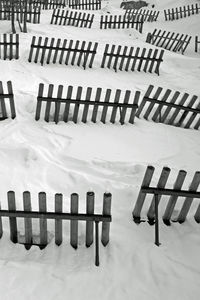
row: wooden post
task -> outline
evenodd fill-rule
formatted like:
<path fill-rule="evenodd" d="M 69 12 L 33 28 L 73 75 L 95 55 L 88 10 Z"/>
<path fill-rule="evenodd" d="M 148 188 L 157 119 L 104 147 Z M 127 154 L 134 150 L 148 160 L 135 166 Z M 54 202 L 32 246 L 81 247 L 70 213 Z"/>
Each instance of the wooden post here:
<path fill-rule="evenodd" d="M 32 243 L 32 222 L 31 218 L 24 218 L 25 234 L 25 247 L 28 251 L 31 247 Z M 31 203 L 30 192 L 26 191 L 23 194 L 23 199 L 24 211 L 31 211 Z"/>
<path fill-rule="evenodd" d="M 96 249 L 95 254 L 95 265 L 98 266 L 99 266 L 99 225 L 98 227 L 99 223 L 98 221 L 95 221 L 95 251 Z"/>
<path fill-rule="evenodd" d="M 11 217 L 9 218 L 10 228 L 10 238 L 13 243 L 17 243 L 18 242 L 17 229 L 17 222 L 16 217 Z M 8 200 L 8 207 L 9 211 L 16 211 L 15 194 L 13 191 L 9 191 L 7 194 Z"/>
<path fill-rule="evenodd" d="M 158 208 L 159 201 L 158 196 L 159 195 L 155 193 L 154 197 L 155 199 L 155 243 L 158 247 L 160 245 L 159 240 L 159 223 Z"/>
<path fill-rule="evenodd" d="M 101 241 L 104 246 L 106 246 L 109 242 L 110 223 L 108 222 L 102 222 L 102 230 Z M 111 215 L 111 200 L 112 196 L 111 193 L 104 193 L 103 204 L 103 215 Z"/>
<path fill-rule="evenodd" d="M 55 219 L 55 242 L 58 247 L 62 242 L 62 220 Z M 63 198 L 62 194 L 56 194 L 55 197 L 55 212 L 58 213 L 62 213 L 62 208 Z"/>
<path fill-rule="evenodd" d="M 0 217 L 0 239 L 2 237 L 3 233 L 3 228 L 2 221 L 2 217 Z M 0 212 L 1 210 L 1 202 L 0 204 Z"/>
<path fill-rule="evenodd" d="M 94 226 L 93 221 L 86 221 L 86 247 L 90 247 L 90 246 L 93 242 L 93 228 Z M 88 215 L 93 214 L 94 214 L 94 192 L 87 192 L 86 201 L 86 212 Z"/>
<path fill-rule="evenodd" d="M 40 249 L 44 249 L 48 243 L 47 234 L 47 219 L 45 218 L 40 218 Z M 46 202 L 46 193 L 42 192 L 40 192 L 39 195 L 39 211 L 41 212 L 45 212 L 47 211 Z"/>
<path fill-rule="evenodd" d="M 78 248 L 78 221 L 74 220 L 76 221 L 72 220 L 74 221 L 70 221 L 70 243 L 73 248 L 76 249 Z M 78 214 L 78 194 L 74 193 L 72 194 L 71 195 L 71 213 L 74 214 Z"/>

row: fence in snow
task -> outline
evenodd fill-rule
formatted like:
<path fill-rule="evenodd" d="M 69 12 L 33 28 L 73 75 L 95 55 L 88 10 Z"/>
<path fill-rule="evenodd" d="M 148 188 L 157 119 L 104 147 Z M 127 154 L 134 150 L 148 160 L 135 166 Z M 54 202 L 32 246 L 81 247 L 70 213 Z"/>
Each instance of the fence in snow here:
<path fill-rule="evenodd" d="M 36 36 L 33 36 L 30 50 L 29 55 L 28 61 L 31 62 L 33 58 L 35 63 L 39 62 L 43 65 L 45 61 L 48 65 L 50 62 L 54 63 L 59 62 L 61 65 L 63 62 L 67 65 L 69 64 L 74 65 L 75 64 L 79 66 L 83 66 L 84 70 L 88 65 L 91 69 L 93 63 L 96 52 L 98 45 L 98 43 L 87 42 L 83 41 L 82 42 L 78 41 L 68 40 L 64 39 L 61 44 L 61 39 L 54 40 L 56 38 L 51 38 L 49 43 L 49 38 L 42 39 L 42 37 L 39 37 L 36 43 Z M 34 51 L 35 49 L 35 57 L 33 57 Z"/>
<path fill-rule="evenodd" d="M 147 21 L 148 22 L 152 22 L 157 21 L 158 17 L 160 12 L 155 10 L 137 9 L 126 9 L 125 13 L 125 17 L 129 20 L 136 18 L 134 17 L 140 15 L 142 18 L 143 22 Z"/>
<path fill-rule="evenodd" d="M 14 101 L 14 97 L 12 85 L 11 81 L 8 81 L 7 84 L 7 91 L 6 93 L 4 87 L 3 89 L 3 84 L 0 80 L 0 120 L 5 120 L 10 114 L 10 116 L 13 120 L 16 116 L 15 106 Z M 9 108 L 10 112 L 9 114 L 6 105 L 7 107 L 7 98 L 9 102 Z"/>
<path fill-rule="evenodd" d="M 143 118 L 152 120 L 155 122 L 159 122 L 179 127 L 199 129 L 200 125 L 200 102 L 198 96 L 194 95 L 189 97 L 189 94 L 185 93 L 182 96 L 179 91 L 173 92 L 169 89 L 163 92 L 163 88 L 159 87 L 153 92 L 155 86 L 150 85 L 147 90 L 140 104 L 136 113 L 136 116 L 139 117 L 143 114 Z"/>
<path fill-rule="evenodd" d="M 51 9 L 65 7 L 66 5 L 65 0 L 19 0 L 14 2 L 14 6 L 19 8 L 20 6 L 21 8 L 26 6 L 29 7 L 37 7 L 43 9 Z M 10 0 L 0 0 L 0 5 L 2 5 L 7 7 L 11 7 L 13 2 Z"/>
<path fill-rule="evenodd" d="M 69 25 L 79 27 L 91 28 L 93 22 L 94 16 L 94 14 L 85 13 L 81 12 L 65 10 L 55 9 L 53 12 L 51 20 L 51 24 L 64 25 Z"/>
<path fill-rule="evenodd" d="M 187 216 L 192 204 L 194 198 L 200 198 L 200 192 L 197 192 L 200 182 L 200 172 L 198 171 L 195 173 L 191 183 L 188 190 L 183 190 L 182 188 L 187 172 L 183 170 L 180 170 L 176 179 L 174 185 L 172 189 L 166 188 L 168 178 L 171 171 L 169 167 L 164 167 L 161 173 L 160 177 L 156 186 L 150 186 L 151 181 L 155 170 L 153 166 L 148 166 L 145 173 L 139 194 L 137 199 L 135 205 L 133 212 L 133 218 L 136 223 L 142 222 L 141 217 L 141 213 L 146 197 L 148 194 L 152 195 L 152 199 L 147 214 L 148 221 L 151 225 L 155 224 L 155 244 L 159 247 L 159 228 L 158 205 L 161 200 L 162 196 L 170 196 L 163 216 L 163 220 L 166 225 L 170 225 L 170 220 L 181 223 L 185 222 Z M 184 196 L 184 201 L 182 206 L 178 214 L 174 219 L 173 215 L 174 209 L 178 199 L 181 197 L 182 202 Z M 197 223 L 200 223 L 200 203 L 195 213 L 194 218 Z"/>
<path fill-rule="evenodd" d="M 196 52 L 200 51 L 200 39 L 198 39 L 198 36 L 195 36 L 195 52 Z"/>
<path fill-rule="evenodd" d="M 14 7 L 13 10 L 14 14 L 14 18 L 15 20 L 21 22 L 19 23 L 23 23 L 26 18 L 26 22 L 37 24 L 40 23 L 40 16 L 41 12 L 40 7 L 34 7 L 28 6 L 27 8 L 21 7 Z M 6 7 L 0 6 L 0 20 L 11 20 L 12 12 L 12 7 L 10 6 L 4 6 Z"/>
<path fill-rule="evenodd" d="M 200 12 L 200 7 L 197 2 L 196 4 L 189 5 L 180 7 L 179 8 L 175 8 L 164 10 L 164 14 L 166 22 L 167 21 L 171 21 L 176 20 L 178 19 L 187 17 L 192 15 L 197 14 Z"/>
<path fill-rule="evenodd" d="M 17 34 L 3 34 L 1 35 L 0 36 L 0 58 L 5 60 L 8 59 L 10 60 L 19 58 L 19 35 Z"/>
<path fill-rule="evenodd" d="M 140 49 L 138 46 L 137 48 L 124 46 L 118 45 L 120 46 L 106 44 L 101 65 L 102 68 L 107 67 L 108 69 L 112 67 L 115 71 L 124 69 L 126 71 L 130 70 L 133 71 L 137 70 L 138 71 L 150 72 L 150 73 L 154 72 L 159 75 L 159 71 L 160 65 L 163 60 L 164 50 L 152 49 L 145 49 L 147 48 Z"/>
<path fill-rule="evenodd" d="M 172 32 L 168 32 L 160 30 L 155 29 L 153 32 L 154 33 L 148 33 L 146 40 L 146 42 L 159 47 L 176 52 L 180 51 L 183 55 L 188 46 L 192 37 L 184 34 L 181 34 Z"/>
<path fill-rule="evenodd" d="M 48 243 L 47 219 L 55 220 L 55 242 L 58 246 L 62 244 L 63 237 L 62 222 L 64 220 L 70 220 L 70 243 L 73 248 L 78 249 L 78 221 L 86 221 L 86 238 L 85 243 L 87 248 L 93 244 L 94 226 L 95 223 L 95 265 L 99 266 L 99 222 L 102 222 L 101 242 L 105 247 L 109 242 L 109 236 L 111 217 L 111 199 L 112 195 L 109 193 L 104 193 L 103 202 L 103 210 L 102 214 L 94 214 L 94 198 L 95 196 L 93 192 L 88 192 L 86 196 L 86 213 L 78 213 L 79 199 L 79 195 L 75 193 L 71 194 L 71 204 L 70 213 L 63 212 L 63 194 L 55 194 L 55 212 L 48 212 L 47 210 L 46 193 L 42 192 L 38 193 L 39 207 L 39 211 L 32 211 L 31 204 L 31 196 L 30 192 L 26 191 L 23 194 L 23 210 L 16 210 L 16 206 L 15 193 L 12 191 L 8 191 L 8 209 L 5 210 L 0 208 L 0 239 L 3 233 L 2 217 L 8 217 L 10 225 L 10 238 L 13 243 L 23 243 L 28 251 L 32 245 L 38 245 L 42 250 Z M 34 241 L 32 229 L 32 219 L 39 219 L 40 229 L 40 243 L 36 244 Z M 18 235 L 17 220 L 20 218 L 24 218 L 24 226 L 25 232 L 24 241 L 20 242 Z"/>
<path fill-rule="evenodd" d="M 144 23 L 142 18 L 140 15 L 136 15 L 135 17 L 130 20 L 125 17 L 126 16 L 116 15 L 102 15 L 100 19 L 100 29 L 109 29 L 114 28 L 112 29 L 129 28 L 133 28 L 137 30 L 142 34 L 143 24 Z"/>
<path fill-rule="evenodd" d="M 100 10 L 101 8 L 101 0 L 77 0 L 79 1 L 75 0 L 68 0 L 67 3 L 70 8 L 75 9 L 92 10 Z"/>
<path fill-rule="evenodd" d="M 42 102 L 46 103 L 44 113 L 44 120 L 48 122 L 52 119 L 56 124 L 61 120 L 65 122 L 72 121 L 76 124 L 80 115 L 82 115 L 80 120 L 85 123 L 89 120 L 95 123 L 100 120 L 102 123 L 106 123 L 109 113 L 110 122 L 114 123 L 118 121 L 123 125 L 127 119 L 129 123 L 133 124 L 136 111 L 140 95 L 140 92 L 136 91 L 134 95 L 128 90 L 126 90 L 124 95 L 121 90 L 117 89 L 113 97 L 112 89 L 107 89 L 104 94 L 101 88 L 97 88 L 94 92 L 90 86 L 85 90 L 80 86 L 76 89 L 69 85 L 63 97 L 63 86 L 59 85 L 55 96 L 53 96 L 54 89 L 54 85 L 50 84 L 45 97 L 44 94 L 44 84 L 40 84 L 38 93 L 35 119 L 39 121 L 41 114 Z M 80 113 L 80 108 L 82 105 L 82 110 Z M 92 108 L 91 112 L 88 110 Z"/>

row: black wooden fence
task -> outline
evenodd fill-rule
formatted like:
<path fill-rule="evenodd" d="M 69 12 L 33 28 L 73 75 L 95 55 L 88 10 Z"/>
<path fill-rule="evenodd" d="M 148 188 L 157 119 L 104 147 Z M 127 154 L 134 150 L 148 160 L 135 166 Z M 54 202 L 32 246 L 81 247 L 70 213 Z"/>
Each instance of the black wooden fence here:
<path fill-rule="evenodd" d="M 106 67 L 111 68 L 112 67 L 115 71 L 124 69 L 126 71 L 130 70 L 133 71 L 137 70 L 138 71 L 150 72 L 150 73 L 154 72 L 159 75 L 159 71 L 160 65 L 163 60 L 164 50 L 160 50 L 156 49 L 155 50 L 143 48 L 143 49 L 131 47 L 124 46 L 118 45 L 120 46 L 106 44 L 101 65 L 102 68 Z"/>
<path fill-rule="evenodd" d="M 129 28 L 133 28 L 137 30 L 141 33 L 142 33 L 143 27 L 143 19 L 140 15 L 136 15 L 135 17 L 130 20 L 125 17 L 126 16 L 116 15 L 102 15 L 100 19 L 100 29 L 114 29 Z"/>
<path fill-rule="evenodd" d="M 165 10 L 164 11 L 165 20 L 167 21 L 171 21 L 176 20 L 178 19 L 187 17 L 192 15 L 197 14 L 200 12 L 200 7 L 198 3 L 190 5 L 189 5 L 176 8 L 173 8 Z"/>
<path fill-rule="evenodd" d="M 171 171 L 169 167 L 164 167 L 161 173 L 160 177 L 156 186 L 150 186 L 151 181 L 155 170 L 153 166 L 148 166 L 146 170 L 138 197 L 136 201 L 135 206 L 133 212 L 133 218 L 136 223 L 142 222 L 141 217 L 141 213 L 145 200 L 146 196 L 149 194 L 153 196 L 147 214 L 148 221 L 151 225 L 155 224 L 155 244 L 159 247 L 159 229 L 158 206 L 162 196 L 170 196 L 163 216 L 163 220 L 166 225 L 170 225 L 170 220 L 181 223 L 185 222 L 187 216 L 192 204 L 194 198 L 200 198 L 200 192 L 197 192 L 200 182 L 200 172 L 198 171 L 195 173 L 191 183 L 188 190 L 183 190 L 182 188 L 187 172 L 183 170 L 180 170 L 173 186 L 173 188 L 165 188 L 168 178 Z M 184 201 L 184 202 L 178 214 L 177 216 L 177 210 L 174 218 L 173 215 L 174 209 L 179 197 L 180 201 Z M 194 216 L 195 221 L 200 224 L 200 205 L 199 205 Z"/>
<path fill-rule="evenodd" d="M 19 8 L 20 6 L 21 8 L 26 6 L 29 7 L 38 7 L 41 9 L 47 9 L 62 8 L 66 6 L 66 0 L 14 0 L 14 6 Z M 11 7 L 13 3 L 13 1 L 11 0 L 0 0 L 0 5 L 8 7 Z"/>
<path fill-rule="evenodd" d="M 91 28 L 93 22 L 94 16 L 94 14 L 85 13 L 81 12 L 65 10 L 55 9 L 53 12 L 51 20 L 51 24 L 58 25 L 67 25 L 79 27 Z"/>
<path fill-rule="evenodd" d="M 68 40 L 64 39 L 61 44 L 61 39 L 54 40 L 56 38 L 51 38 L 49 43 L 49 38 L 42 39 L 42 37 L 39 37 L 37 43 L 35 35 L 34 37 L 33 35 L 29 56 L 28 60 L 30 63 L 33 59 L 35 63 L 39 62 L 42 66 L 45 62 L 48 64 L 52 62 L 53 63 L 59 62 L 60 64 L 65 63 L 67 66 L 70 62 L 72 66 L 75 64 L 79 66 L 83 66 L 85 70 L 86 66 L 92 67 L 93 63 L 96 52 L 98 45 L 98 43 L 87 42 L 83 41 L 82 42 L 78 41 Z M 34 48 L 35 50 L 35 57 L 33 58 Z"/>
<path fill-rule="evenodd" d="M 154 33 L 148 33 L 146 40 L 146 42 L 147 42 L 156 46 L 161 47 L 165 49 L 170 50 L 175 52 L 179 52 L 180 51 L 183 55 L 188 46 L 192 37 L 192 36 L 187 35 L 185 34 L 181 34 L 172 32 L 168 32 L 160 30 L 155 29 L 153 32 Z"/>
<path fill-rule="evenodd" d="M 15 193 L 12 191 L 8 191 L 8 209 L 0 209 L 0 238 L 2 237 L 3 233 L 2 217 L 8 217 L 10 225 L 10 238 L 12 242 L 24 244 L 27 250 L 33 245 L 37 245 L 42 249 L 48 244 L 47 219 L 55 220 L 55 242 L 58 246 L 62 244 L 63 238 L 63 232 L 62 228 L 63 224 L 62 220 L 70 220 L 70 243 L 73 248 L 78 249 L 78 221 L 86 221 L 86 238 L 85 243 L 87 248 L 93 244 L 94 226 L 95 223 L 95 265 L 99 267 L 99 222 L 102 222 L 101 242 L 105 247 L 109 242 L 109 237 L 111 217 L 111 199 L 112 195 L 109 193 L 104 193 L 103 200 L 103 210 L 102 214 L 94 214 L 94 200 L 95 194 L 92 192 L 88 192 L 86 196 L 86 213 L 78 213 L 79 199 L 79 195 L 75 193 L 71 194 L 71 204 L 70 213 L 63 212 L 63 194 L 55 194 L 55 212 L 48 212 L 47 209 L 46 193 L 42 192 L 38 193 L 39 207 L 39 211 L 32 211 L 31 204 L 31 195 L 29 191 L 25 191 L 23 194 L 23 210 L 16 210 L 16 206 Z M 34 241 L 32 226 L 32 219 L 39 219 L 40 231 L 40 243 L 38 244 Z M 18 236 L 17 220 L 20 218 L 24 218 L 24 228 L 25 234 L 23 243 Z"/>
<path fill-rule="evenodd" d="M 37 24 L 40 23 L 40 17 L 41 11 L 40 7 L 34 7 L 28 6 L 27 8 L 21 7 L 15 7 L 13 8 L 14 16 L 14 20 L 18 21 L 21 23 L 23 23 L 25 18 L 26 18 L 26 22 Z M 11 20 L 12 14 L 12 7 L 6 6 L 5 7 L 1 6 L 0 7 L 0 20 Z"/>
<path fill-rule="evenodd" d="M 195 52 L 196 52 L 200 51 L 200 40 L 197 35 L 196 37 L 195 35 Z"/>
<path fill-rule="evenodd" d="M 143 9 L 145 10 L 131 9 L 126 9 L 125 13 L 125 17 L 129 20 L 136 18 L 134 17 L 140 15 L 142 18 L 143 22 L 152 22 L 157 21 L 158 17 L 160 12 L 155 10 L 149 10 Z"/>
<path fill-rule="evenodd" d="M 136 91 L 134 95 L 127 89 L 124 94 L 119 88 L 113 94 L 111 88 L 104 91 L 100 88 L 98 88 L 93 92 L 91 86 L 84 90 L 80 85 L 76 90 L 73 86 L 68 86 L 67 91 L 63 94 L 63 86 L 59 85 L 55 96 L 53 96 L 54 90 L 54 85 L 50 84 L 44 97 L 44 84 L 40 84 L 38 93 L 35 119 L 39 121 L 42 108 L 42 102 L 45 102 L 45 109 L 43 110 L 44 120 L 48 122 L 51 120 L 57 123 L 61 120 L 65 122 L 72 121 L 76 124 L 79 120 L 85 123 L 89 120 L 95 123 L 99 121 L 105 124 L 109 118 L 111 123 L 119 122 L 123 125 L 127 121 L 132 124 L 134 123 L 134 119 L 140 95 L 140 92 Z M 91 106 L 92 110 L 90 111 Z"/>
<path fill-rule="evenodd" d="M 142 100 L 136 113 L 136 116 L 139 117 L 143 114 L 143 118 L 152 120 L 155 122 L 159 122 L 179 127 L 199 129 L 200 125 L 200 101 L 197 95 L 190 96 L 188 93 L 181 94 L 179 91 L 173 92 L 169 89 L 163 91 L 163 88 L 159 87 L 154 90 L 154 86 L 150 85 L 147 90 Z"/>
<path fill-rule="evenodd" d="M 15 106 L 14 101 L 14 97 L 12 85 L 11 81 L 8 81 L 7 84 L 7 89 L 6 93 L 4 87 L 3 89 L 3 84 L 0 80 L 0 120 L 5 120 L 10 114 L 10 116 L 13 120 L 16 116 Z M 8 111 L 6 107 L 7 105 L 7 98 L 9 101 L 9 107 L 10 113 L 8 113 Z"/>
<path fill-rule="evenodd" d="M 10 60 L 19 58 L 19 35 L 17 34 L 3 34 L 1 35 L 0 36 L 0 58 L 5 60 L 8 59 Z"/>
<path fill-rule="evenodd" d="M 97 10 L 101 9 L 101 1 L 103 0 L 68 0 L 67 3 L 70 8 L 74 9 L 91 10 Z"/>

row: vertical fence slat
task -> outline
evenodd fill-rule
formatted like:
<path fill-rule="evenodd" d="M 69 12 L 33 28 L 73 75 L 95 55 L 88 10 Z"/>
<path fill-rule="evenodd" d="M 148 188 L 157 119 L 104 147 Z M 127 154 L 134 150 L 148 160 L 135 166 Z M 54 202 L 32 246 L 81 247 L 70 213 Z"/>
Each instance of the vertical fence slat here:
<path fill-rule="evenodd" d="M 25 247 L 27 250 L 31 248 L 32 242 L 32 219 L 30 218 L 24 218 L 25 234 Z M 24 211 L 26 211 L 30 212 L 31 210 L 31 198 L 30 193 L 29 191 L 25 191 L 24 193 L 23 191 L 23 199 Z"/>
<path fill-rule="evenodd" d="M 89 104 L 84 104 L 84 108 L 82 116 L 82 122 L 86 123 L 87 122 L 87 118 L 89 106 Z M 86 101 L 90 101 L 92 92 L 92 88 L 88 87 L 87 89 L 86 96 Z"/>
<path fill-rule="evenodd" d="M 72 220 L 74 221 L 70 221 L 70 243 L 73 248 L 76 249 L 78 248 L 78 221 L 76 220 Z M 78 214 L 78 194 L 74 193 L 72 194 L 71 195 L 71 213 L 74 214 Z"/>
<path fill-rule="evenodd" d="M 2 218 L 0 215 L 0 238 L 1 238 L 3 234 L 3 229 Z M 0 212 L 1 210 L 1 202 L 0 204 Z"/>
<path fill-rule="evenodd" d="M 47 122 L 49 122 L 51 107 L 52 100 L 51 102 L 51 100 L 53 96 L 53 92 L 54 86 L 53 84 L 50 84 L 48 88 L 48 92 L 47 96 L 48 100 L 46 103 L 45 112 L 44 120 Z"/>
<path fill-rule="evenodd" d="M 58 219 L 55 219 L 55 243 L 57 246 L 61 245 L 62 241 L 62 220 Z M 55 213 L 62 213 L 63 199 L 63 198 L 62 194 L 55 194 Z"/>
<path fill-rule="evenodd" d="M 17 243 L 18 242 L 17 225 L 17 221 L 16 217 L 9 217 L 10 231 L 10 239 L 13 243 Z M 7 194 L 8 198 L 8 210 L 11 211 L 15 212 L 16 211 L 15 194 L 13 191 L 9 191 Z"/>
<path fill-rule="evenodd" d="M 3 119 L 6 119 L 7 117 L 7 113 L 5 103 L 4 97 L 0 97 L 1 109 Z M 4 94 L 3 85 L 1 80 L 0 82 L 0 95 L 3 96 Z"/>
<path fill-rule="evenodd" d="M 101 241 L 104 247 L 105 246 L 109 243 L 110 223 L 109 222 L 102 222 L 102 228 Z M 111 193 L 104 193 L 103 204 L 103 214 L 104 216 L 109 215 L 111 215 L 111 199 L 112 197 Z"/>
<path fill-rule="evenodd" d="M 106 119 L 106 118 L 108 107 L 106 104 L 104 107 L 103 105 L 103 108 L 101 118 L 101 122 L 104 123 L 105 123 Z M 106 92 L 104 103 L 108 103 L 109 102 L 112 90 L 111 89 L 107 89 Z"/>
<path fill-rule="evenodd" d="M 40 115 L 41 111 L 42 101 L 39 97 L 43 97 L 44 85 L 45 84 L 41 83 L 39 85 L 38 96 L 36 110 L 35 119 L 36 121 L 40 119 Z"/>
<path fill-rule="evenodd" d="M 91 117 L 92 122 L 96 123 L 96 121 L 98 110 L 98 104 L 95 104 L 93 108 L 92 117 L 92 119 Z M 101 98 L 101 94 L 102 90 L 101 88 L 97 88 L 96 93 L 95 99 L 95 103 L 98 103 L 99 102 Z"/>
<path fill-rule="evenodd" d="M 90 246 L 93 242 L 93 238 L 94 222 L 92 221 L 86 221 L 86 247 L 90 247 Z M 87 192 L 86 199 L 86 212 L 88 215 L 93 214 L 94 214 L 94 192 Z"/>
<path fill-rule="evenodd" d="M 45 218 L 40 218 L 40 248 L 42 249 L 46 246 L 48 242 L 47 237 L 47 219 Z M 47 211 L 46 198 L 46 193 L 42 192 L 40 192 L 38 196 L 39 196 L 39 212 L 45 212 Z"/>
<path fill-rule="evenodd" d="M 14 100 L 14 96 L 12 86 L 12 82 L 10 81 L 7 82 L 7 86 L 9 97 L 10 103 L 11 117 L 13 120 L 16 116 L 16 114 Z"/>

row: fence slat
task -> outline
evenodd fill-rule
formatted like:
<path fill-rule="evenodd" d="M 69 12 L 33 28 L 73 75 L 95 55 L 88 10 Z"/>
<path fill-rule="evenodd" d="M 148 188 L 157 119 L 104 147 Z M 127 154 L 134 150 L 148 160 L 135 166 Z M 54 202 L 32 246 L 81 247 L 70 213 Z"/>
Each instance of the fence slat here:
<path fill-rule="evenodd" d="M 75 220 L 71 221 L 70 222 L 70 243 L 73 248 L 76 249 L 78 248 L 78 221 L 73 221 Z M 71 195 L 71 213 L 76 214 L 78 214 L 78 194 L 74 193 L 72 194 Z"/>
<path fill-rule="evenodd" d="M 32 222 L 31 218 L 24 218 L 25 234 L 25 247 L 27 250 L 31 248 L 32 242 Z M 26 191 L 23 194 L 23 199 L 24 211 L 31 211 L 31 203 L 30 192 Z"/>
<path fill-rule="evenodd" d="M 55 220 L 55 244 L 58 246 L 62 244 L 62 220 L 56 219 Z M 63 198 L 62 194 L 55 194 L 55 212 L 58 213 L 62 213 L 63 202 Z"/>
<path fill-rule="evenodd" d="M 47 232 L 47 219 L 45 218 L 40 218 L 40 247 L 41 249 L 45 248 L 48 243 Z M 42 192 L 40 192 L 38 196 L 39 196 L 39 211 L 41 212 L 45 212 L 47 211 L 46 200 L 46 193 Z"/>
<path fill-rule="evenodd" d="M 55 109 L 54 120 L 56 124 L 59 122 L 59 116 L 61 103 L 60 100 L 62 97 L 63 90 L 63 86 L 61 85 L 58 86 L 57 99 L 58 99 L 55 103 Z"/>
<path fill-rule="evenodd" d="M 98 110 L 98 105 L 94 105 L 93 111 L 92 114 L 92 119 L 91 117 L 92 122 L 96 123 L 96 121 Z M 101 88 L 97 88 L 96 93 L 95 99 L 95 103 L 98 103 L 100 101 L 102 89 Z"/>
<path fill-rule="evenodd" d="M 92 221 L 86 221 L 86 247 L 90 247 L 93 242 L 93 236 L 94 226 L 94 222 Z M 86 196 L 86 212 L 89 216 L 89 214 L 94 214 L 94 192 L 88 192 Z"/>
<path fill-rule="evenodd" d="M 7 113 L 5 103 L 5 101 L 3 97 L 1 97 L 0 100 L 1 106 L 1 110 L 3 119 L 6 119 L 7 117 Z M 4 93 L 2 81 L 0 81 L 0 95 L 4 95 Z"/>
<path fill-rule="evenodd" d="M 102 228 L 101 241 L 104 247 L 105 246 L 109 243 L 110 223 L 106 222 L 102 222 Z M 109 193 L 104 193 L 103 204 L 103 215 L 111 215 L 111 201 L 112 195 Z"/>
<path fill-rule="evenodd" d="M 17 243 L 18 242 L 17 225 L 17 221 L 16 217 L 9 217 L 10 231 L 10 239 L 13 243 Z M 7 194 L 8 200 L 8 207 L 9 211 L 16 211 L 15 194 L 13 191 L 9 191 Z"/>
<path fill-rule="evenodd" d="M 87 122 L 87 118 L 89 106 L 89 104 L 86 104 L 85 103 L 83 112 L 82 117 L 82 122 L 86 123 Z M 92 92 L 92 88 L 88 87 L 86 93 L 86 100 L 89 101 L 90 101 Z"/>
<path fill-rule="evenodd" d="M 104 106 L 102 112 L 101 118 L 101 122 L 104 123 L 106 122 L 106 118 L 107 114 L 108 106 Z M 107 89 L 106 92 L 105 98 L 104 101 L 105 103 L 109 103 L 111 94 L 111 91 L 112 93 L 111 89 Z"/>

